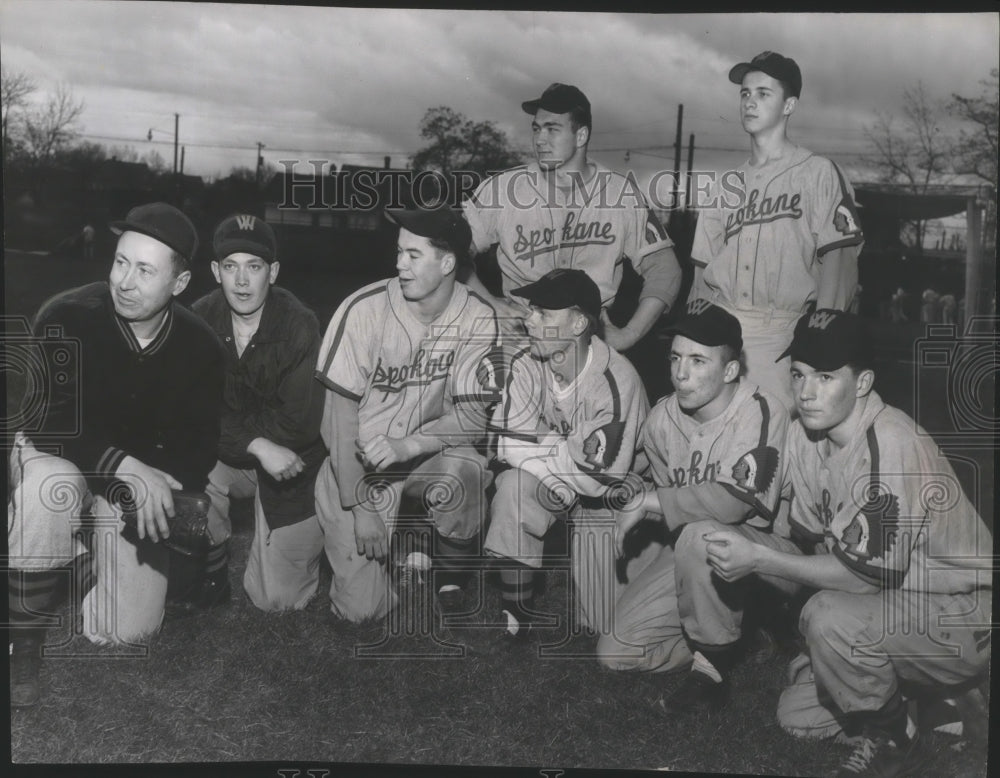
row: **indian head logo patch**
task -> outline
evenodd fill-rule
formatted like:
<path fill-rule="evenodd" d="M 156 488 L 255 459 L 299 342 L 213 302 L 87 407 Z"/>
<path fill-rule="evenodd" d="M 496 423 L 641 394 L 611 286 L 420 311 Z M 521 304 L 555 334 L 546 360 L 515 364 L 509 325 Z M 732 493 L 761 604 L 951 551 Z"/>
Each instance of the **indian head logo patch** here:
<path fill-rule="evenodd" d="M 620 450 L 626 426 L 624 422 L 612 422 L 592 432 L 584 441 L 583 448 L 586 463 L 594 472 L 607 470 L 615 461 Z"/>
<path fill-rule="evenodd" d="M 834 219 L 834 227 L 841 233 L 845 235 L 851 235 L 860 234 L 860 230 L 854 213 L 850 207 L 843 201 L 835 208 Z"/>
<path fill-rule="evenodd" d="M 733 467 L 732 476 L 738 487 L 757 493 L 763 493 L 767 491 L 773 482 L 777 472 L 779 455 L 776 448 L 768 446 L 760 446 L 744 454 Z"/>
<path fill-rule="evenodd" d="M 899 500 L 894 494 L 882 492 L 878 493 L 872 492 L 864 505 L 842 532 L 840 540 L 845 552 L 858 559 L 882 559 L 890 552 L 895 543 L 899 524 Z"/>

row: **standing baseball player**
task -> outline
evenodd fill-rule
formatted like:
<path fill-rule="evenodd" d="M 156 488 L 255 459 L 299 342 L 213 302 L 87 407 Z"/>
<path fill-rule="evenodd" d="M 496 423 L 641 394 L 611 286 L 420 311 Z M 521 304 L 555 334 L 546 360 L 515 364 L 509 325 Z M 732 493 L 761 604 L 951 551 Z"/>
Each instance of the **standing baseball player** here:
<path fill-rule="evenodd" d="M 76 536 L 80 514 L 88 509 L 97 521 L 93 563 L 97 581 L 83 600 L 83 632 L 95 643 L 135 641 L 157 630 L 162 620 L 167 586 L 167 552 L 159 541 L 169 535 L 168 518 L 175 515 L 173 489 L 204 490 L 214 462 L 219 433 L 219 410 L 222 388 L 222 352 L 216 337 L 201 320 L 174 301 L 191 279 L 188 265 L 197 248 L 197 234 L 191 221 L 172 205 L 154 203 L 133 208 L 125 220 L 110 225 L 119 236 L 108 282 L 97 282 L 61 293 L 42 306 L 33 324 L 39 350 L 45 357 L 50 384 L 35 389 L 47 398 L 44 427 L 33 442 L 19 432 L 11 458 L 11 484 L 8 521 L 10 619 L 12 623 L 11 700 L 14 705 L 33 705 L 39 698 L 40 649 L 44 640 L 46 619 L 56 604 L 59 570 L 81 552 Z M 124 533 L 123 511 L 135 511 L 137 536 Z M 43 453 L 43 444 L 59 453 Z M 73 349 L 78 349 L 78 362 L 72 362 Z"/>
<path fill-rule="evenodd" d="M 581 269 L 555 269 L 531 284 L 511 290 L 529 305 L 525 323 L 531 343 L 516 354 L 510 364 L 502 403 L 495 413 L 498 459 L 511 467 L 498 475 L 485 548 L 488 553 L 518 563 L 501 569 L 502 609 L 506 623 L 503 638 L 524 639 L 536 620 L 532 608 L 535 578 L 543 556 L 543 537 L 555 520 L 573 518 L 572 563 L 582 625 L 600 633 L 610 627 L 605 621 L 620 588 L 614 576 L 613 523 L 609 504 L 616 489 L 627 488 L 634 460 L 636 438 L 649 406 L 639 377 L 628 360 L 609 347 L 598 337 L 602 299 L 597 284 Z"/>
<path fill-rule="evenodd" d="M 417 498 L 433 530 L 432 555 L 443 569 L 433 575 L 439 595 L 461 586 L 463 577 L 446 559 L 479 556 L 479 540 L 484 518 L 484 491 L 490 480 L 485 459 L 475 448 L 485 438 L 487 405 L 496 401 L 500 387 L 483 385 L 487 376 L 496 374 L 486 362 L 498 342 L 498 326 L 494 309 L 454 279 L 458 263 L 464 259 L 471 241 L 468 226 L 459 214 L 444 208 L 435 210 L 391 211 L 386 214 L 398 226 L 397 277 L 366 286 L 345 300 L 330 322 L 319 354 L 318 377 L 327 388 L 321 432 L 331 452 L 327 466 L 322 467 L 316 484 L 316 507 L 333 575 L 330 594 L 333 612 L 344 619 L 359 621 L 384 615 L 396 604 L 396 594 L 390 590 L 386 562 L 401 500 Z"/>
<path fill-rule="evenodd" d="M 798 104 L 802 86 L 801 72 L 795 61 L 773 52 L 765 52 L 730 69 L 729 80 L 740 85 L 740 120 L 750 138 L 751 158 L 714 189 L 712 206 L 701 209 L 691 252 L 696 271 L 691 294 L 722 306 L 741 321 L 748 379 L 778 396 L 791 411 L 794 405 L 788 382 L 788 361 L 775 362 L 788 344 L 797 318 L 810 308 L 847 309 L 855 292 L 858 276 L 857 262 L 863 239 L 851 186 L 835 164 L 793 143 L 787 136 L 787 125 Z"/>
<path fill-rule="evenodd" d="M 789 417 L 783 405 L 768 392 L 740 378 L 742 338 L 738 320 L 719 307 L 700 299 L 689 302 L 686 313 L 671 329 L 670 370 L 675 392 L 657 403 L 643 425 L 639 443 L 650 463 L 652 483 L 617 514 L 616 545 L 621 554 L 626 533 L 643 518 L 654 517 L 664 522 L 674 538 L 686 524 L 711 519 L 752 537 L 769 533 L 779 505 L 781 456 Z M 670 544 L 622 592 L 615 609 L 614 633 L 602 636 L 598 644 L 598 661 L 614 670 L 666 671 L 689 665 L 697 652 L 709 650 L 692 639 L 690 647 L 681 632 L 681 618 L 688 604 L 682 582 L 675 582 L 675 550 Z"/>
<path fill-rule="evenodd" d="M 321 529 L 315 516 L 314 495 L 316 474 L 327 453 L 319 432 L 324 392 L 314 377 L 321 336 L 316 316 L 290 292 L 274 285 L 280 269 L 275 236 L 269 224 L 252 214 L 237 214 L 224 219 L 214 231 L 212 272 L 220 287 L 191 306 L 216 332 L 226 351 L 224 405 L 217 462 L 209 477 L 211 547 L 204 576 L 185 599 L 190 609 L 204 609 L 227 603 L 230 597 L 227 563 L 230 532 L 229 506 L 231 497 L 254 497 L 254 536 L 244 576 L 244 587 L 252 602 L 263 610 L 301 609 L 315 593 L 318 585 Z"/>
<path fill-rule="evenodd" d="M 789 427 L 784 485 L 792 501 L 786 527 L 776 528 L 812 551 L 809 555 L 745 536 L 712 521 L 686 527 L 677 545 L 678 581 L 687 580 L 694 607 L 683 626 L 707 643 L 724 644 L 735 638 L 737 625 L 727 594 L 749 574 L 819 590 L 804 605 L 799 622 L 811 663 L 810 698 L 862 738 L 840 767 L 839 776 L 898 776 L 919 761 L 918 735 L 902 698 L 901 683 L 953 689 L 986 673 L 990 656 L 992 535 L 963 492 L 953 470 L 926 432 L 902 412 L 885 404 L 874 390 L 870 337 L 861 318 L 840 311 L 821 310 L 801 317 L 788 352 L 799 420 Z M 779 721 L 787 730 L 804 732 L 803 722 L 815 728 L 815 713 L 801 705 L 801 688 L 797 705 L 779 704 Z M 719 681 L 710 666 L 696 666 L 704 694 Z"/>
<path fill-rule="evenodd" d="M 619 352 L 629 351 L 647 334 L 678 294 L 682 275 L 671 242 L 634 181 L 587 158 L 592 124 L 590 101 L 577 87 L 553 82 L 538 99 L 523 102 L 522 109 L 532 117 L 532 137 L 536 161 L 488 178 L 464 204 L 464 214 L 472 229 L 474 250 L 482 254 L 497 244 L 497 257 L 502 279 L 502 297 L 490 295 L 476 273 L 468 280 L 469 286 L 493 304 L 508 331 L 519 332 L 527 309 L 512 290 L 538 280 L 552 269 L 573 268 L 585 271 L 598 286 L 602 303 L 601 318 L 607 344 Z M 638 305 L 621 327 L 613 324 L 606 313 L 618 294 L 627 257 L 643 279 Z"/>

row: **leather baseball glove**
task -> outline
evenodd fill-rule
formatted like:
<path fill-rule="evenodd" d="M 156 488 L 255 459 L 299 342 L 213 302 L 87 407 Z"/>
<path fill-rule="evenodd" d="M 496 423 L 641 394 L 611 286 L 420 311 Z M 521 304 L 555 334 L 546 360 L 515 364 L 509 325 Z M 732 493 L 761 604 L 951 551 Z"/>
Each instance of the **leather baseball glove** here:
<path fill-rule="evenodd" d="M 194 557 L 206 555 L 210 547 L 210 539 L 208 533 L 208 513 L 210 502 L 208 497 L 204 492 L 189 490 L 172 490 L 175 515 L 167 518 L 170 536 L 159 541 L 165 546 L 185 556 Z M 123 517 L 125 523 L 134 533 L 137 529 L 137 517 L 134 511 L 125 511 Z"/>

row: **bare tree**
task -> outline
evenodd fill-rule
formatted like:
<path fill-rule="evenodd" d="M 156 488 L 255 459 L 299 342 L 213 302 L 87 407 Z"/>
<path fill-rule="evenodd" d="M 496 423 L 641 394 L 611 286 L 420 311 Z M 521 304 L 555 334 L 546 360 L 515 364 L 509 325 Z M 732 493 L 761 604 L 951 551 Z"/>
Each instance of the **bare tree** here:
<path fill-rule="evenodd" d="M 945 183 L 950 172 L 951 144 L 940 126 L 945 115 L 945 107 L 941 102 L 929 100 L 921 81 L 916 86 L 906 89 L 903 94 L 902 121 L 898 125 L 894 116 L 879 111 L 875 124 L 865 128 L 865 134 L 875 151 L 865 159 L 879 169 L 882 182 L 904 185 L 916 194 L 925 194 L 931 185 Z M 905 222 L 902 236 L 919 250 L 923 245 L 925 221 Z"/>
<path fill-rule="evenodd" d="M 1000 92 L 1000 70 L 994 68 L 988 79 L 982 80 L 983 90 L 979 97 L 970 98 L 956 94 L 952 94 L 951 109 L 962 119 L 975 126 L 972 130 L 962 130 L 955 148 L 955 169 L 957 173 L 974 175 L 996 188 L 998 175 L 998 103 Z"/>
<path fill-rule="evenodd" d="M 981 96 L 970 98 L 953 93 L 951 108 L 960 117 L 971 125 L 971 129 L 963 129 L 955 146 L 955 169 L 957 173 L 975 176 L 990 186 L 992 191 L 987 200 L 983 222 L 983 244 L 995 252 L 996 245 L 998 168 L 998 132 L 1000 125 L 1000 70 L 993 68 L 988 79 L 981 80 L 983 88 Z"/>
<path fill-rule="evenodd" d="M 35 82 L 25 73 L 18 71 L 10 71 L 5 68 L 0 68 L 0 104 L 2 104 L 2 136 L 4 157 L 6 158 L 9 146 L 13 141 L 10 135 L 13 121 L 16 121 L 20 113 L 24 111 L 28 105 L 28 98 L 36 89 Z"/>
<path fill-rule="evenodd" d="M 30 158 L 36 162 L 50 161 L 56 153 L 68 147 L 77 136 L 76 125 L 84 109 L 84 101 L 75 99 L 71 87 L 59 83 L 54 94 L 40 106 L 32 110 L 27 110 L 24 117 L 24 141 L 26 150 Z"/>

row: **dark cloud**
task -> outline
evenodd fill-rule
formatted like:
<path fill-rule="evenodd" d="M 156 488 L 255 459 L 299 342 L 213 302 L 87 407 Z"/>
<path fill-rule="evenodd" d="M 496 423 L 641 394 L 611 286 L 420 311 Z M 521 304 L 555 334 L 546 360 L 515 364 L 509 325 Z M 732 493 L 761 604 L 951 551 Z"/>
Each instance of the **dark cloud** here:
<path fill-rule="evenodd" d="M 804 97 L 792 125 L 799 140 L 817 150 L 855 155 L 864 145 L 863 128 L 879 110 L 897 112 L 903 89 L 921 80 L 929 94 L 944 100 L 952 93 L 974 94 L 997 59 L 998 24 L 996 15 L 665 15 L 385 10 L 212 4 L 6 1 L 0 7 L 0 34 L 5 66 L 28 71 L 44 82 L 68 81 L 88 102 L 84 120 L 88 134 L 142 139 L 150 126 L 169 131 L 174 112 L 181 113 L 182 136 L 190 145 L 188 163 L 210 174 L 253 159 L 257 140 L 271 149 L 353 152 L 348 161 L 392 151 L 397 164 L 421 145 L 417 125 L 427 108 L 446 104 L 471 117 L 496 121 L 521 148 L 528 145 L 527 121 L 519 105 L 555 80 L 579 84 L 595 104 L 594 149 L 634 149 L 632 164 L 650 170 L 672 142 L 678 102 L 685 105 L 685 133 L 696 132 L 701 163 L 723 165 L 738 157 L 747 143 L 736 118 L 736 93 L 725 77 L 732 64 L 768 48 L 796 57 L 804 72 Z M 621 167 L 624 152 L 608 151 L 599 159 Z"/>

